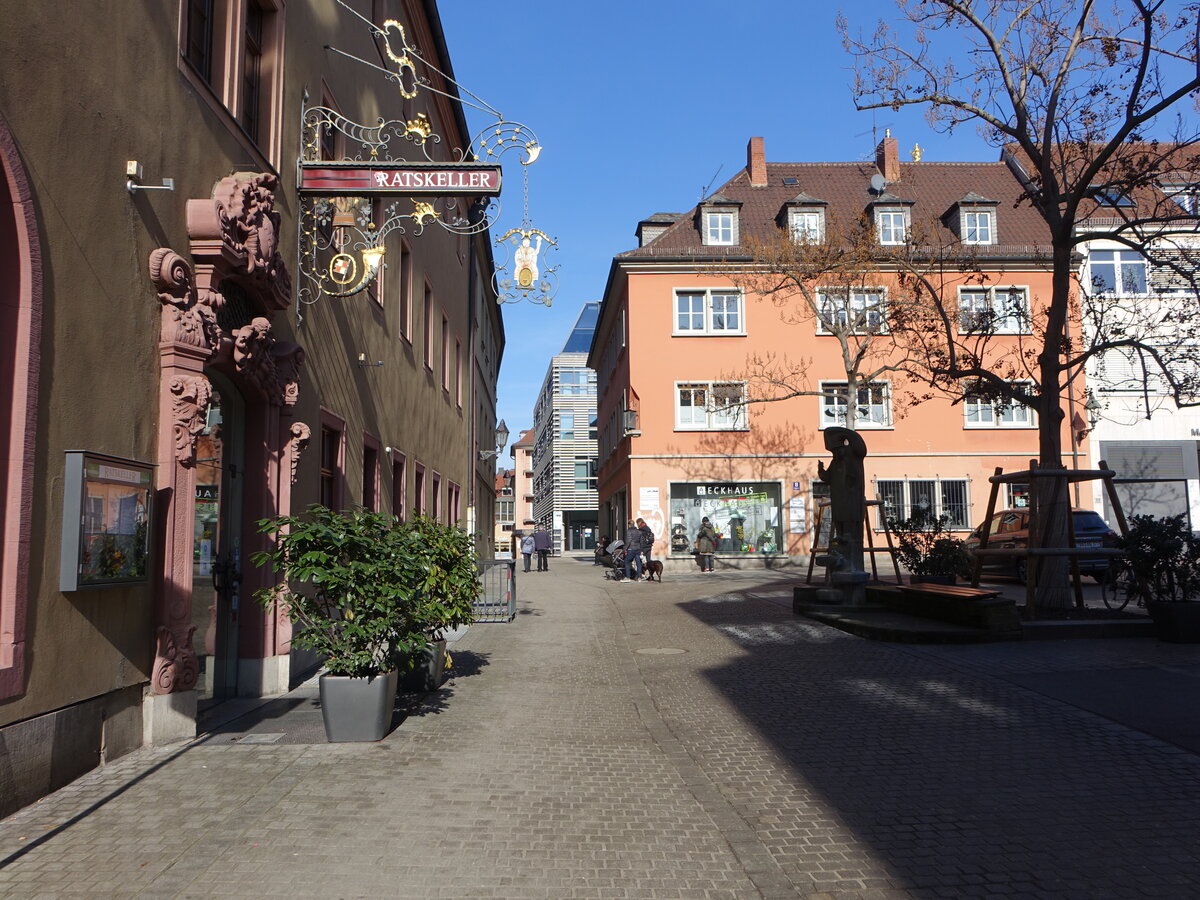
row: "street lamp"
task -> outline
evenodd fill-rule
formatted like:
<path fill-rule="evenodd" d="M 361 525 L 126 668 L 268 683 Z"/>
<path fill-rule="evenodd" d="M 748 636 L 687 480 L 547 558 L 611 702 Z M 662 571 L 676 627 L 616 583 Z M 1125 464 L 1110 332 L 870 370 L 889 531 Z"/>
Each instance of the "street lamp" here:
<path fill-rule="evenodd" d="M 501 419 L 498 424 L 495 432 L 496 446 L 497 450 L 479 450 L 479 459 L 484 460 L 494 458 L 503 452 L 504 448 L 507 444 L 510 433 L 503 419 Z"/>

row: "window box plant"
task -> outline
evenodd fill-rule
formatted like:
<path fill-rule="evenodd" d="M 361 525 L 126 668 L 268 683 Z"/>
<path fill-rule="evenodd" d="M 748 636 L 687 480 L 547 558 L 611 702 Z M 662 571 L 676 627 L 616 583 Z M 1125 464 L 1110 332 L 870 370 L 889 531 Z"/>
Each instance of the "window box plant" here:
<path fill-rule="evenodd" d="M 1161 640 L 1182 643 L 1200 643 L 1200 539 L 1192 532 L 1183 514 L 1160 518 L 1139 515 L 1131 516 L 1127 533 L 1116 542 L 1123 552 L 1155 625 L 1156 633 Z"/>
<path fill-rule="evenodd" d="M 322 708 L 330 741 L 382 739 L 391 723 L 398 669 L 414 666 L 421 653 L 439 639 L 443 630 L 470 622 L 478 583 L 469 537 L 459 530 L 421 516 L 402 524 L 393 515 L 357 508 L 340 513 L 315 504 L 302 515 L 277 517 L 258 522 L 259 531 L 274 536 L 273 547 L 253 555 L 255 565 L 269 565 L 284 578 L 281 586 L 261 589 L 255 597 L 266 605 L 282 602 L 295 627 L 292 642 L 324 656 L 327 671 L 320 678 Z M 373 699 L 353 702 L 353 712 L 341 716 L 341 705 L 348 695 L 370 694 Z"/>
<path fill-rule="evenodd" d="M 924 507 L 916 507 L 906 519 L 889 519 L 889 527 L 896 542 L 896 555 L 910 574 L 910 583 L 954 584 L 957 576 L 968 577 L 969 559 L 963 540 L 954 537 L 949 525 L 951 520 L 945 515 L 936 515 Z"/>

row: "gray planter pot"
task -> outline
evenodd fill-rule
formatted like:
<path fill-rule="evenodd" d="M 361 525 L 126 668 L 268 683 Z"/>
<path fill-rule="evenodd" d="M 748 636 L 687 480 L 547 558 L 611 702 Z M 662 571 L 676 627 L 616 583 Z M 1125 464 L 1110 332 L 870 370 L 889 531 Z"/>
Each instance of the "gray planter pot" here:
<path fill-rule="evenodd" d="M 368 679 L 326 674 L 319 677 L 320 702 L 327 738 L 329 742 L 364 742 L 381 740 L 387 733 L 392 720 L 397 687 L 397 672 L 394 670 Z"/>
<path fill-rule="evenodd" d="M 439 689 L 444 679 L 444 668 L 447 640 L 439 640 L 418 655 L 413 667 L 404 673 L 401 683 L 402 690 L 412 692 L 427 692 Z"/>

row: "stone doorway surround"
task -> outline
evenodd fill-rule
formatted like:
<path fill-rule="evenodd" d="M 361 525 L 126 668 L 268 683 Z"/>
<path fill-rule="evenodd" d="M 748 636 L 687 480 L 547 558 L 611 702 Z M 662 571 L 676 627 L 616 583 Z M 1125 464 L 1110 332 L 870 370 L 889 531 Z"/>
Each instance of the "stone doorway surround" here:
<path fill-rule="evenodd" d="M 271 320 L 292 302 L 292 281 L 278 249 L 281 216 L 273 209 L 278 180 L 272 174 L 238 173 L 216 182 L 211 198 L 186 202 L 190 260 L 170 248 L 158 248 L 149 257 L 149 273 L 161 305 L 157 520 L 159 564 L 155 586 L 155 653 L 143 713 L 145 743 L 155 744 L 195 735 L 198 663 L 191 620 L 194 487 L 197 436 L 205 426 L 213 387 L 206 373 L 216 370 L 230 377 L 246 401 L 245 468 L 239 662 L 249 690 L 259 694 L 287 691 L 290 623 L 275 610 L 259 610 L 251 595 L 271 577 L 248 564 L 251 553 L 265 543 L 252 526 L 258 518 L 289 513 L 297 461 L 311 434 L 309 426 L 291 419 L 305 353 L 299 344 L 275 338 Z M 240 309 L 227 305 L 235 291 Z"/>

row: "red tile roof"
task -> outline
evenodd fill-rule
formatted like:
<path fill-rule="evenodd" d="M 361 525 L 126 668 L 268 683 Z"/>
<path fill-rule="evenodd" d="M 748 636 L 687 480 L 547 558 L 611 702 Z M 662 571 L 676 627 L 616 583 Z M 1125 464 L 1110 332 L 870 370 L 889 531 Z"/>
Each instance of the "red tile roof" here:
<path fill-rule="evenodd" d="M 1049 252 L 1047 228 L 1038 213 L 1025 204 L 1014 207 L 1023 189 L 1011 170 L 1002 162 L 901 162 L 901 179 L 887 183 L 884 190 L 910 209 L 912 223 L 933 223 L 947 242 L 955 240 L 946 215 L 958 201 L 979 202 L 983 197 L 996 202 L 997 246 L 981 250 L 984 255 L 1011 253 L 1042 256 Z M 871 191 L 871 177 L 879 173 L 874 162 L 799 162 L 791 163 L 767 163 L 767 186 L 752 187 L 744 169 L 715 192 L 729 201 L 740 203 L 739 234 L 744 238 L 751 234 L 764 238 L 780 227 L 777 218 L 786 204 L 802 193 L 825 203 L 827 222 L 843 228 L 852 227 L 880 196 Z M 696 221 L 696 208 L 685 214 L 648 245 L 620 254 L 619 259 L 667 257 L 736 257 L 738 248 L 703 245 Z"/>

